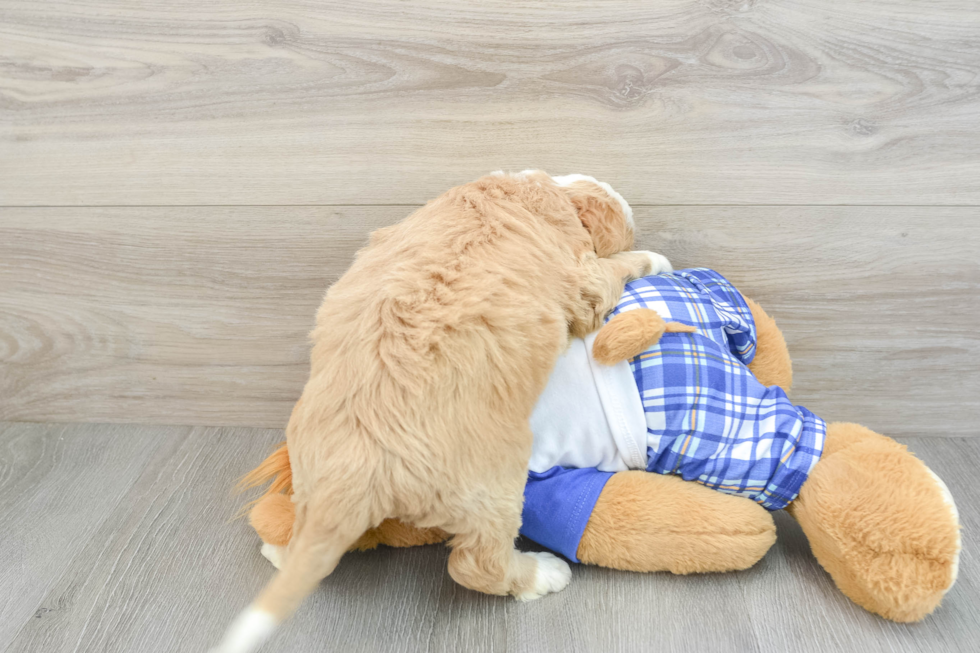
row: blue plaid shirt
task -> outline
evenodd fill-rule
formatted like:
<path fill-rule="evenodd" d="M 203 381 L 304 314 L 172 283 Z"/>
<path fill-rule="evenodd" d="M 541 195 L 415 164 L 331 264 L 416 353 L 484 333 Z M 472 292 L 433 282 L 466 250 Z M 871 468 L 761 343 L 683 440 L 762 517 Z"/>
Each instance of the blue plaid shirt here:
<path fill-rule="evenodd" d="M 748 497 L 770 510 L 782 509 L 794 499 L 822 452 L 826 429 L 825 422 L 803 407 L 794 406 L 780 387 L 764 387 L 747 368 L 755 355 L 756 331 L 750 309 L 739 292 L 719 273 L 705 269 L 691 269 L 639 279 L 628 284 L 613 315 L 639 308 L 651 308 L 666 320 L 697 326 L 697 333 L 665 333 L 658 343 L 630 361 L 647 421 L 647 471 L 677 475 L 720 491 Z M 575 469 L 556 466 L 542 473 L 530 472 L 525 491 L 522 534 L 576 562 L 579 542 L 600 495 L 612 473 L 592 468 Z"/>
<path fill-rule="evenodd" d="M 629 283 L 613 315 L 639 308 L 653 308 L 662 318 L 698 327 L 698 333 L 666 333 L 659 343 L 630 361 L 645 411 L 648 430 L 647 471 L 677 475 L 725 492 L 749 497 L 770 510 L 780 510 L 793 500 L 822 453 L 826 424 L 805 408 L 794 406 L 780 387 L 764 387 L 747 368 L 755 354 L 756 333 L 751 311 L 739 292 L 719 273 L 705 269 L 694 269 L 643 278 Z"/>

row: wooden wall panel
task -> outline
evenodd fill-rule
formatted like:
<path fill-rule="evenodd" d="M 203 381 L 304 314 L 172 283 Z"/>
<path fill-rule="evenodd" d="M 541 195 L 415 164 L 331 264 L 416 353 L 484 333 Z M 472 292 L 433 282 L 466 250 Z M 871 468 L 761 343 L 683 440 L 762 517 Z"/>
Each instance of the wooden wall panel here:
<path fill-rule="evenodd" d="M 0 208 L 0 420 L 137 422 L 282 427 L 306 378 L 308 350 L 306 336 L 325 288 L 344 271 L 370 230 L 400 220 L 413 206 L 383 207 L 268 207 Z M 662 251 L 679 267 L 709 266 L 719 270 L 773 313 L 786 335 L 796 364 L 796 399 L 831 420 L 853 420 L 898 435 L 977 435 L 980 418 L 980 255 L 980 209 L 948 207 L 638 207 L 641 245 Z"/>
<path fill-rule="evenodd" d="M 150 0 L 6 0 L 0 8 L 0 205 L 366 204 L 422 203 L 450 186 L 495 169 L 543 168 L 555 173 L 586 172 L 611 182 L 636 204 L 977 204 L 980 200 L 980 14 L 973 0 L 837 2 L 833 0 L 670 0 L 663 2 L 536 3 L 363 0 L 356 2 L 154 2 Z"/>

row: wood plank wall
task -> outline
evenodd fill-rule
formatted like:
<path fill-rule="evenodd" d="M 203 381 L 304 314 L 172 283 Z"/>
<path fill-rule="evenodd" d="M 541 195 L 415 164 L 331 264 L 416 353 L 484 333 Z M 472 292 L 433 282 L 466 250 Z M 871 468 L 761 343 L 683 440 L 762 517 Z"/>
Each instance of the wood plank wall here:
<path fill-rule="evenodd" d="M 980 435 L 980 13 L 972 0 L 833 2 L 829 0 L 669 0 L 665 2 L 334 2 L 150 2 L 146 0 L 6 0 L 0 7 L 0 419 L 282 426 L 305 378 L 308 330 L 323 290 L 344 270 L 370 230 L 397 221 L 426 199 L 494 168 L 587 172 L 612 183 L 637 207 L 642 245 L 664 252 L 679 266 L 712 265 L 776 315 L 796 359 L 797 399 L 829 419 L 848 419 L 897 435 Z"/>

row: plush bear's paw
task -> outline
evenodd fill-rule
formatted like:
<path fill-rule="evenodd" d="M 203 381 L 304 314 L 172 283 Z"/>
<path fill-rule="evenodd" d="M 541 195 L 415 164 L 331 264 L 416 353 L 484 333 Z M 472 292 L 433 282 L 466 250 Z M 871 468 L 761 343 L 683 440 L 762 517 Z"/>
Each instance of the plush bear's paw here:
<path fill-rule="evenodd" d="M 645 256 L 649 259 L 650 265 L 649 275 L 654 275 L 672 272 L 673 268 L 669 260 L 664 256 L 654 252 L 643 250 L 637 250 L 633 253 L 641 254 Z"/>
<path fill-rule="evenodd" d="M 567 563 L 554 555 L 546 552 L 529 552 L 522 554 L 535 558 L 537 562 L 535 577 L 532 587 L 516 595 L 517 599 L 525 602 L 539 598 L 549 593 L 561 591 L 567 586 L 571 578 L 571 569 Z"/>
<path fill-rule="evenodd" d="M 813 553 L 844 594 L 863 607 L 886 618 L 901 622 L 919 621 L 934 610 L 955 581 L 960 550 L 960 522 L 952 499 L 943 482 L 905 447 L 884 436 L 851 424 L 836 423 L 828 425 L 825 451 L 790 508 L 809 539 Z"/>
<path fill-rule="evenodd" d="M 267 543 L 263 543 L 260 552 L 276 569 L 280 569 L 284 561 L 286 547 Z"/>

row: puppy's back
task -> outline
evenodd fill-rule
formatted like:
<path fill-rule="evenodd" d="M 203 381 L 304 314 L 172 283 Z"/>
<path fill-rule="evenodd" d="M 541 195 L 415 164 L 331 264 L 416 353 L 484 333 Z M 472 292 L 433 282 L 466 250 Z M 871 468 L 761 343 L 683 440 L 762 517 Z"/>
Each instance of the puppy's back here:
<path fill-rule="evenodd" d="M 330 288 L 319 311 L 313 336 L 312 377 L 325 376 L 353 393 L 380 387 L 431 402 L 437 398 L 434 394 L 472 381 L 494 387 L 510 400 L 531 406 L 534 398 L 522 399 L 545 376 L 566 339 L 565 304 L 580 285 L 575 264 L 578 255 L 590 247 L 588 236 L 561 191 L 555 187 L 507 178 L 490 177 L 454 189 L 424 206 L 402 222 L 374 233 L 370 245 L 360 251 L 350 270 Z"/>

